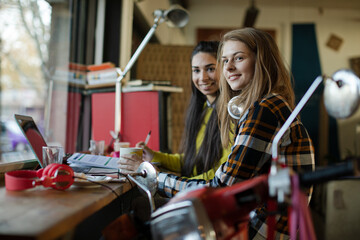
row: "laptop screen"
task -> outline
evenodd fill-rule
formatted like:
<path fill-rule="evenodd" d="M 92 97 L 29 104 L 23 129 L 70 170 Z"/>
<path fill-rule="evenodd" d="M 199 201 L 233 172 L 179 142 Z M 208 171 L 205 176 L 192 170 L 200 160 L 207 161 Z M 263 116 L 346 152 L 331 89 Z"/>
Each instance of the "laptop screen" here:
<path fill-rule="evenodd" d="M 27 140 L 28 140 L 29 144 L 41 167 L 43 167 L 42 154 L 42 148 L 43 146 L 47 146 L 46 142 L 41 133 L 37 127 L 32 117 L 30 116 L 21 115 L 15 114 L 15 119 Z"/>

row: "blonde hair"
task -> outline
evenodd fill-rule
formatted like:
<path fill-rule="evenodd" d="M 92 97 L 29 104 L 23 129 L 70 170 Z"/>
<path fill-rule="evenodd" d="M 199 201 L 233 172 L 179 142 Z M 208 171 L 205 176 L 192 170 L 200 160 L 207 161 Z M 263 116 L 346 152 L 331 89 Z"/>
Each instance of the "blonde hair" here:
<path fill-rule="evenodd" d="M 227 105 L 230 99 L 235 96 L 239 96 L 238 104 L 241 104 L 244 110 L 242 114 L 244 114 L 255 102 L 260 100 L 265 96 L 271 93 L 277 93 L 286 99 L 292 109 L 295 107 L 295 101 L 294 92 L 292 86 L 292 78 L 283 61 L 276 43 L 272 36 L 266 32 L 252 28 L 244 28 L 242 29 L 234 30 L 227 33 L 223 36 L 219 47 L 218 60 L 219 69 L 223 69 L 223 64 L 221 60 L 223 53 L 223 46 L 228 41 L 239 41 L 245 44 L 255 55 L 255 67 L 254 76 L 247 86 L 240 91 L 237 92 L 232 90 L 228 84 L 222 73 L 220 77 L 220 91 L 219 102 L 217 106 L 218 110 L 222 142 L 225 148 L 231 139 L 229 139 L 229 130 L 232 131 L 230 128 L 232 122 L 236 124 L 236 121 L 230 117 L 227 111 Z"/>

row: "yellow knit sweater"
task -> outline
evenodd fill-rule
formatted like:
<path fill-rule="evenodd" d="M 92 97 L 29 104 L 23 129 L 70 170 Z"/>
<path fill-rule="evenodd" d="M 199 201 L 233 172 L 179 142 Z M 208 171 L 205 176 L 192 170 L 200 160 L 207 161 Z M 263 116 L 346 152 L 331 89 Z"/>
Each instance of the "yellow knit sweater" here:
<path fill-rule="evenodd" d="M 172 172 L 179 173 L 180 175 L 181 170 L 183 155 L 178 153 L 174 154 L 171 154 L 159 152 L 154 152 L 154 156 L 152 162 L 155 162 L 159 163 L 161 167 L 166 169 Z M 200 179 L 209 180 L 213 178 L 215 174 L 215 171 L 219 168 L 222 163 L 226 162 L 227 158 L 231 151 L 231 145 L 230 143 L 227 149 L 223 149 L 223 153 L 221 159 L 215 163 L 214 167 L 208 171 L 201 174 L 197 173 L 196 167 L 194 167 L 192 176 L 189 178 L 194 179 Z M 209 107 L 205 110 L 207 111 L 202 124 L 198 133 L 196 140 L 196 152 L 198 152 L 201 145 L 203 141 L 206 127 L 210 117 L 213 109 Z M 207 146 L 210 147 L 216 147 L 214 146 Z"/>

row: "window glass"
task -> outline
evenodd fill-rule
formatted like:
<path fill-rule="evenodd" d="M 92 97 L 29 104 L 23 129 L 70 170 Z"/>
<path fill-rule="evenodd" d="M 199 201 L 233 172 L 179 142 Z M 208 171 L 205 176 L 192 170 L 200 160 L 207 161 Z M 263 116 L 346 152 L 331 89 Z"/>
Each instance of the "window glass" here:
<path fill-rule="evenodd" d="M 46 140 L 48 144 L 65 145 L 66 138 L 65 133 L 66 125 L 68 90 L 68 76 L 62 76 L 61 81 L 54 77 L 57 70 L 67 67 L 69 58 L 70 21 L 71 17 L 67 1 L 23 0 L 16 1 L 12 0 L 2 0 L 0 10 L 0 74 L 1 146 L 1 163 L 20 160 L 33 159 L 34 156 L 26 140 L 14 120 L 14 114 L 19 114 L 32 116 Z M 58 129 L 52 131 L 48 129 Z"/>

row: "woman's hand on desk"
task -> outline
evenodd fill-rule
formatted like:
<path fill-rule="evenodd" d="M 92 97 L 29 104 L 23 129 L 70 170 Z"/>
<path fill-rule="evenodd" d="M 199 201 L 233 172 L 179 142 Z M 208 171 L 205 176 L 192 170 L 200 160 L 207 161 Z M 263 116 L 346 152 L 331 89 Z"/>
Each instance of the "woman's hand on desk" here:
<path fill-rule="evenodd" d="M 154 151 L 148 147 L 147 147 L 145 143 L 141 141 L 136 144 L 137 145 L 135 146 L 143 149 L 143 153 L 142 157 L 143 161 L 151 162 L 154 156 Z"/>

